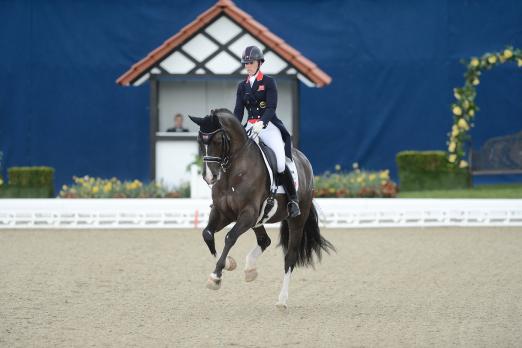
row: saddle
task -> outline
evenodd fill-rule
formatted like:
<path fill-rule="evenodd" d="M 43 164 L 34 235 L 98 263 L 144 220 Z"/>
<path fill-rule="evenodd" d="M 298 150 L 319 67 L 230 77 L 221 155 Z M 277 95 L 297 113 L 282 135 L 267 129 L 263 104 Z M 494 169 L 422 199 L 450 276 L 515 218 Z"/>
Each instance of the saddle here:
<path fill-rule="evenodd" d="M 260 140 L 259 141 L 255 141 L 262 153 L 266 168 L 267 168 L 270 180 L 270 191 L 272 192 L 275 190 L 276 193 L 285 193 L 284 187 L 277 182 L 277 162 L 276 157 L 274 151 Z M 295 163 L 288 158 L 285 157 L 285 164 L 289 169 L 292 175 L 297 192 L 298 189 L 298 175 Z"/>
<path fill-rule="evenodd" d="M 284 187 L 278 183 L 277 176 L 277 160 L 274 151 L 261 141 L 259 139 L 255 142 L 258 146 L 260 148 L 263 159 L 268 172 L 270 194 L 263 204 L 260 215 L 257 220 L 258 221 L 255 227 L 261 226 L 273 216 L 277 210 L 277 202 L 274 197 L 278 193 L 285 193 Z M 296 191 L 298 187 L 298 174 L 294 163 L 290 159 L 286 158 L 286 165 L 292 174 Z"/>

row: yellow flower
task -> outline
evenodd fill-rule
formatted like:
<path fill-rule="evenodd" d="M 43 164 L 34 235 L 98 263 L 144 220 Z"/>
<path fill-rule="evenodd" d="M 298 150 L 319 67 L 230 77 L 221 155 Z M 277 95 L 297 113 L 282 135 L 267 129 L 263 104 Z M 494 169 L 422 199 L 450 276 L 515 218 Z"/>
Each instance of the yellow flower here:
<path fill-rule="evenodd" d="M 111 191 L 112 189 L 112 184 L 111 182 L 107 182 L 109 183 L 105 184 L 103 189 L 105 193 L 107 193 Z"/>
<path fill-rule="evenodd" d="M 452 110 L 454 112 L 452 113 L 458 116 L 462 115 L 462 109 L 458 106 L 454 106 Z"/>
<path fill-rule="evenodd" d="M 469 166 L 468 165 L 467 161 L 463 160 L 461 160 L 459 164 L 460 169 L 461 168 L 465 168 Z"/>
<path fill-rule="evenodd" d="M 495 64 L 497 60 L 497 57 L 494 55 L 490 55 L 487 59 L 490 64 Z"/>
<path fill-rule="evenodd" d="M 452 137 L 454 138 L 459 134 L 459 130 L 457 126 L 458 125 L 453 125 L 452 130 Z"/>
<path fill-rule="evenodd" d="M 480 81 L 478 78 L 474 78 L 472 82 L 473 85 L 475 86 L 479 85 Z"/>
<path fill-rule="evenodd" d="M 471 61 L 471 66 L 474 67 L 480 66 L 479 65 L 480 63 L 478 59 L 477 58 L 473 58 Z"/>
<path fill-rule="evenodd" d="M 458 100 L 460 100 L 461 97 L 457 90 L 458 89 L 454 89 L 454 97 Z"/>
<path fill-rule="evenodd" d="M 509 49 L 505 49 L 507 50 L 504 50 L 503 54 L 504 58 L 508 59 L 512 57 L 513 56 L 513 52 Z"/>
<path fill-rule="evenodd" d="M 461 120 L 460 118 L 457 124 L 460 129 L 467 130 L 469 129 L 469 126 L 465 119 L 461 118 Z"/>
<path fill-rule="evenodd" d="M 452 141 L 449 145 L 448 149 L 449 151 L 449 152 L 453 153 L 455 151 L 456 147 L 456 143 Z"/>
<path fill-rule="evenodd" d="M 455 162 L 457 157 L 456 154 L 450 154 L 449 158 L 448 156 L 448 160 L 450 163 L 454 163 Z"/>
<path fill-rule="evenodd" d="M 369 175 L 369 180 L 374 180 L 376 177 L 377 176 L 373 173 Z"/>
<path fill-rule="evenodd" d="M 67 185 L 63 185 L 62 188 L 62 190 L 66 191 L 68 188 L 68 186 Z"/>
<path fill-rule="evenodd" d="M 99 190 L 98 186 L 94 186 L 92 189 L 93 194 L 94 193 L 97 193 Z"/>
<path fill-rule="evenodd" d="M 468 112 L 469 116 L 472 116 L 470 117 L 474 116 L 475 112 L 473 109 L 470 109 Z"/>
<path fill-rule="evenodd" d="M 389 179 L 389 170 L 385 170 L 380 172 L 379 177 L 384 180 L 387 179 Z"/>
<path fill-rule="evenodd" d="M 522 67 L 522 59 L 517 59 L 517 65 L 518 67 Z"/>
<path fill-rule="evenodd" d="M 464 100 L 463 105 L 464 109 L 468 109 L 469 107 L 469 102 L 468 100 Z"/>

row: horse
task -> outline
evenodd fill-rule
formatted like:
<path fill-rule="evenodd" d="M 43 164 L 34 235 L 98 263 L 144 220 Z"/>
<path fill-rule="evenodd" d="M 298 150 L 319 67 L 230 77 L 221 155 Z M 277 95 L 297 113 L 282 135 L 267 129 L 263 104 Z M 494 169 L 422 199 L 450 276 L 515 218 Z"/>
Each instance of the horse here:
<path fill-rule="evenodd" d="M 215 268 L 208 278 L 207 287 L 216 291 L 221 286 L 223 269 L 230 271 L 236 268 L 237 262 L 228 254 L 239 237 L 249 229 L 253 229 L 256 237 L 257 244 L 246 257 L 245 274 L 245 281 L 250 282 L 257 278 L 256 260 L 272 242 L 260 220 L 263 215 L 263 206 L 270 194 L 269 183 L 269 172 L 265 165 L 260 148 L 248 135 L 241 123 L 228 109 L 213 109 L 210 115 L 203 117 L 189 116 L 191 120 L 199 126 L 198 140 L 199 150 L 204 162 L 202 173 L 203 178 L 212 189 L 212 203 L 207 226 L 202 231 L 203 238 L 210 252 L 217 260 Z M 323 250 L 329 254 L 331 250 L 335 252 L 335 247 L 320 234 L 317 211 L 313 203 L 313 173 L 311 164 L 301 151 L 293 148 L 292 153 L 299 176 L 298 193 L 301 214 L 293 218 L 289 217 L 287 210 L 287 198 L 285 194 L 276 194 L 275 199 L 275 212 L 266 223 L 280 222 L 280 241 L 284 254 L 284 273 L 282 286 L 276 306 L 281 309 L 287 309 L 288 292 L 292 270 L 297 266 L 314 266 L 314 253 L 320 262 Z M 216 252 L 214 234 L 233 222 L 236 222 L 226 235 L 222 252 Z"/>

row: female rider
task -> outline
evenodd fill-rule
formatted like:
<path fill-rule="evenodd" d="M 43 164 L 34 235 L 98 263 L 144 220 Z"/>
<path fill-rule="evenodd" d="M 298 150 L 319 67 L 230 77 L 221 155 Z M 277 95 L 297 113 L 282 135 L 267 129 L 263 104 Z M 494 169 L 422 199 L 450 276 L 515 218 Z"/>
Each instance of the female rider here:
<path fill-rule="evenodd" d="M 248 46 L 244 51 L 241 62 L 246 68 L 248 75 L 245 81 L 241 81 L 238 85 L 237 92 L 236 103 L 234 111 L 235 115 L 241 123 L 244 115 L 244 110 L 246 107 L 248 114 L 248 121 L 246 129 L 252 129 L 253 133 L 258 135 L 263 142 L 274 151 L 277 160 L 278 182 L 284 186 L 287 193 L 288 199 L 288 212 L 291 218 L 300 215 L 299 204 L 293 179 L 289 169 L 285 164 L 285 156 L 292 160 L 291 149 L 291 137 L 280 119 L 276 116 L 277 98 L 277 87 L 274 79 L 262 73 L 260 68 L 264 61 L 264 57 L 262 52 L 257 46 Z"/>

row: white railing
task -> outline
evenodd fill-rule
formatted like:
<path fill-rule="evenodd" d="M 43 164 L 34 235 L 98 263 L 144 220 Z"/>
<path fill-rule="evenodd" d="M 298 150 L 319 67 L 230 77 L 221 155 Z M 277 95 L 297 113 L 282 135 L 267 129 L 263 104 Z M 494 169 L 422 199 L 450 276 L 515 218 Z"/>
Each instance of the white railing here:
<path fill-rule="evenodd" d="M 210 199 L 0 199 L 0 229 L 13 228 L 153 228 L 203 228 L 207 222 L 211 203 Z M 395 227 L 462 226 L 522 226 L 522 200 L 498 199 L 315 199 L 321 227 L 338 228 Z M 277 223 L 268 227 L 278 227 Z"/>

